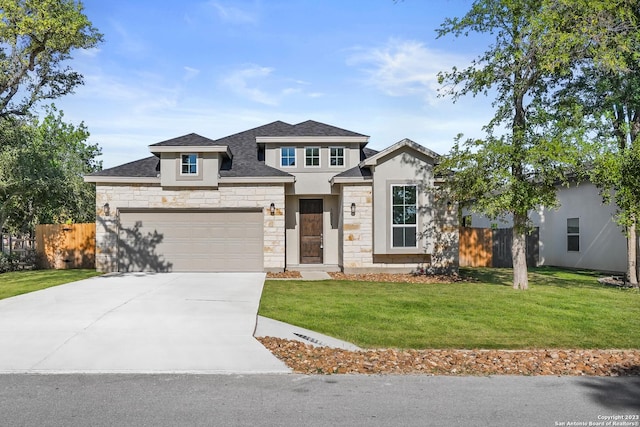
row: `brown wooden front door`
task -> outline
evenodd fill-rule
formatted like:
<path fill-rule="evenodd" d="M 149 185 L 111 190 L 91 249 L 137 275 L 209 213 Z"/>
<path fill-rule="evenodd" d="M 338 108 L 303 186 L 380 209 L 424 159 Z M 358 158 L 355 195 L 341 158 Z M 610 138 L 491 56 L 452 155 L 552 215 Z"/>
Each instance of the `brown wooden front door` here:
<path fill-rule="evenodd" d="M 323 199 L 300 199 L 300 264 L 323 264 Z"/>

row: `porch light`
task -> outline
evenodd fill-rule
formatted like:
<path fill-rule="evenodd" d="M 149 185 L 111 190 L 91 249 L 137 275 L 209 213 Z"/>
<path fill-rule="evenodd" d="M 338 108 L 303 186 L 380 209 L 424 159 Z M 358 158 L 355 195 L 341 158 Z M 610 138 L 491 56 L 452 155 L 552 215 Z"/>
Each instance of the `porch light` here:
<path fill-rule="evenodd" d="M 109 203 L 105 203 L 103 207 L 104 215 L 106 216 L 110 216 L 110 207 Z"/>
<path fill-rule="evenodd" d="M 270 205 L 270 213 L 271 215 L 275 215 L 275 204 L 272 202 Z"/>
<path fill-rule="evenodd" d="M 355 216 L 356 210 L 356 205 L 355 203 L 351 203 L 350 210 L 352 216 Z"/>
<path fill-rule="evenodd" d="M 451 212 L 452 208 L 453 205 L 451 201 L 448 201 L 447 204 L 447 211 Z"/>

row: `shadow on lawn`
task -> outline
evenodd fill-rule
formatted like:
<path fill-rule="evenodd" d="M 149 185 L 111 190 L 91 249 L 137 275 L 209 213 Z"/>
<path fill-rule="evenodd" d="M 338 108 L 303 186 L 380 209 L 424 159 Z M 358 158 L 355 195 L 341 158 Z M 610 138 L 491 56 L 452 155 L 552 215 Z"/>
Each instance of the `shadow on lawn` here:
<path fill-rule="evenodd" d="M 605 286 L 597 282 L 597 279 L 607 275 L 600 272 L 588 270 L 574 270 L 543 266 L 529 269 L 529 278 L 531 286 L 549 286 L 565 288 L 587 287 L 590 288 L 603 288 Z M 512 286 L 513 272 L 512 268 L 470 268 L 460 268 L 460 273 L 462 277 L 483 283 L 504 286 Z"/>

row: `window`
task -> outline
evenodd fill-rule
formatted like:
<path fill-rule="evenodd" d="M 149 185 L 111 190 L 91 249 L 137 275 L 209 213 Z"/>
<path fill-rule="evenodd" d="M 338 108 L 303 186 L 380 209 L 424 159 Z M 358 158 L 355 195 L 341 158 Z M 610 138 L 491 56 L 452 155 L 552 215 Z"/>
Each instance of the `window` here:
<path fill-rule="evenodd" d="M 281 147 L 281 167 L 291 167 L 295 166 L 296 162 L 296 152 L 295 147 Z"/>
<path fill-rule="evenodd" d="M 309 147 L 305 148 L 305 166 L 320 166 L 320 153 L 319 155 L 320 149 L 317 147 Z"/>
<path fill-rule="evenodd" d="M 181 154 L 181 175 L 198 175 L 198 166 L 197 168 L 198 159 L 196 154 Z"/>
<path fill-rule="evenodd" d="M 330 150 L 330 166 L 344 166 L 344 148 L 340 147 L 331 147 Z"/>
<path fill-rule="evenodd" d="M 392 247 L 417 247 L 417 187 L 414 185 L 392 185 Z"/>
<path fill-rule="evenodd" d="M 576 252 L 580 250 L 580 246 L 579 233 L 580 231 L 579 218 L 567 218 L 567 250 Z"/>

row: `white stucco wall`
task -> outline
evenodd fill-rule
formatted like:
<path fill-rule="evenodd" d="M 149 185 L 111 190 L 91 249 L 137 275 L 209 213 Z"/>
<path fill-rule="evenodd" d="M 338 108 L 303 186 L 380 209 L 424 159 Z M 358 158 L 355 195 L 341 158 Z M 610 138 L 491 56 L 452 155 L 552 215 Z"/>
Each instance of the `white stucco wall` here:
<path fill-rule="evenodd" d="M 222 185 L 217 189 L 187 190 L 167 190 L 157 185 L 108 185 L 96 184 L 96 210 L 97 214 L 96 231 L 96 266 L 99 271 L 115 271 L 117 267 L 117 210 L 122 208 L 261 208 L 264 213 L 264 268 L 268 271 L 283 271 L 285 267 L 285 226 L 284 211 L 285 201 L 283 184 Z M 107 218 L 102 207 L 108 202 L 112 214 Z M 276 206 L 276 215 L 271 215 L 269 209 L 271 202 Z"/>
<path fill-rule="evenodd" d="M 531 218 L 534 223 L 540 227 L 540 257 L 542 265 L 550 265 L 622 272 L 626 270 L 626 239 L 621 229 L 613 220 L 616 210 L 615 205 L 605 205 L 596 186 L 590 183 L 583 183 L 566 188 L 562 186 L 558 191 L 558 200 L 560 205 L 557 210 L 550 210 L 546 209 L 532 214 Z M 567 218 L 579 218 L 580 232 L 580 252 L 567 251 Z"/>
<path fill-rule="evenodd" d="M 532 225 L 540 228 L 540 265 L 545 265 L 622 272 L 626 271 L 626 239 L 622 230 L 613 219 L 616 212 L 615 204 L 605 205 L 597 187 L 588 182 L 573 184 L 569 187 L 559 187 L 557 195 L 559 207 L 555 209 L 541 209 L 530 214 Z M 493 223 L 499 228 L 508 228 L 512 226 L 511 216 L 496 220 L 490 220 L 483 215 L 471 212 L 467 209 L 462 209 L 462 215 L 472 215 L 472 228 L 490 228 Z M 567 250 L 567 218 L 579 218 L 580 230 L 580 250 L 575 252 Z"/>

